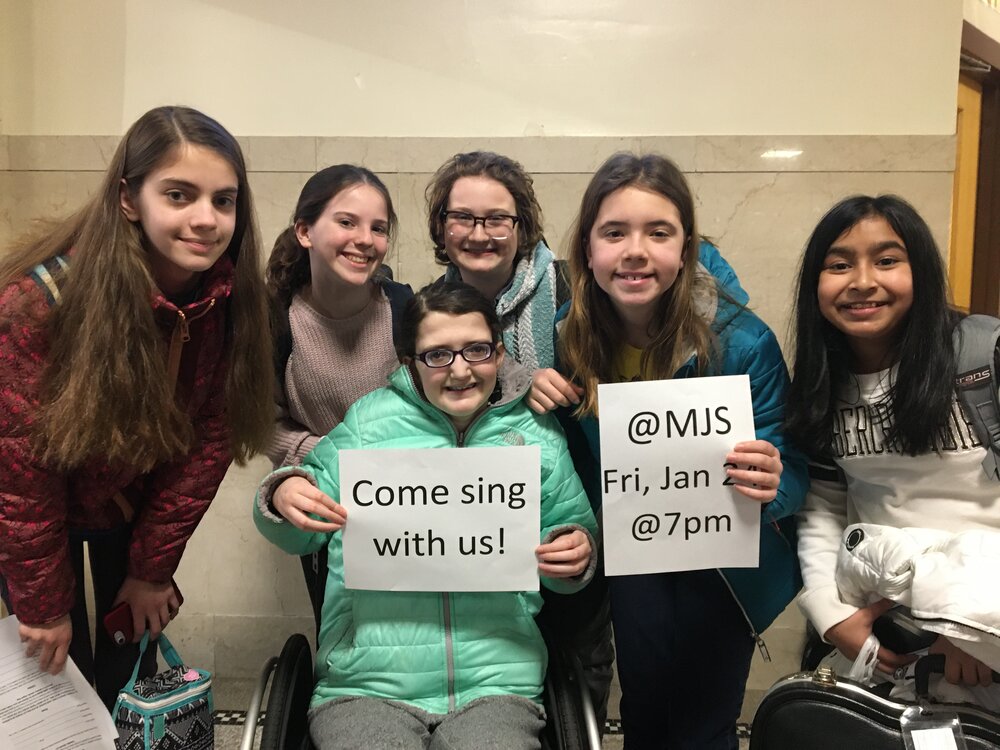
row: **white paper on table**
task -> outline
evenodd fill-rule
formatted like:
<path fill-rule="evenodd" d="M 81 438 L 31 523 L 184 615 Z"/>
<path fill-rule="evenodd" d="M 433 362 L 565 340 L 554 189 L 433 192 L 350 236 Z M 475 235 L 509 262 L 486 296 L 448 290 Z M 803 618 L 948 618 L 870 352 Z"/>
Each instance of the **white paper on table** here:
<path fill-rule="evenodd" d="M 726 457 L 736 443 L 755 439 L 751 394 L 748 375 L 738 375 L 598 385 L 599 399 L 605 569 L 607 575 L 643 574 L 725 567 L 757 567 L 759 551 L 760 505 L 727 486 Z"/>
<path fill-rule="evenodd" d="M 39 669 L 37 657 L 30 658 L 25 655 L 25 646 L 19 639 L 17 618 L 10 616 L 0 621 L 0 748 L 12 750 L 105 750 L 113 747 L 118 734 L 110 715 L 96 692 L 86 680 L 71 659 L 67 659 L 65 670 L 58 675 L 51 675 Z"/>

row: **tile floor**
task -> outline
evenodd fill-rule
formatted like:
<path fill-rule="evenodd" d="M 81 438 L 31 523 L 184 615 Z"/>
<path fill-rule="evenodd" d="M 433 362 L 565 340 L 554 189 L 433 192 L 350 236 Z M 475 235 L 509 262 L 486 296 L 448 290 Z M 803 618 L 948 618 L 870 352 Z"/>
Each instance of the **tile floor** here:
<path fill-rule="evenodd" d="M 256 684 L 256 680 L 234 679 L 216 680 L 214 687 L 214 696 L 217 711 L 245 711 L 248 705 Z M 243 725 L 216 725 L 216 750 L 238 750 L 243 730 Z M 741 721 L 749 724 L 765 691 L 757 689 L 747 689 Z M 601 750 L 621 750 L 623 746 L 623 737 L 619 734 L 606 734 L 604 739 Z M 617 718 L 617 709 L 620 693 L 616 679 L 612 686 L 611 711 L 612 719 Z M 747 750 L 748 739 L 741 739 L 740 750 Z"/>

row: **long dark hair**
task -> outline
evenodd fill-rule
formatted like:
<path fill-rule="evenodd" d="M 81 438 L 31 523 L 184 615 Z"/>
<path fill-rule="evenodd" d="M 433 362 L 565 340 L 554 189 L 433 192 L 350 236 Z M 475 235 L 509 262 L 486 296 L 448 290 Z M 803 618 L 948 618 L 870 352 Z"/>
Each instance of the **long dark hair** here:
<path fill-rule="evenodd" d="M 889 397 L 892 417 L 887 439 L 912 456 L 932 449 L 935 432 L 947 419 L 953 405 L 956 365 L 951 333 L 960 315 L 948 306 L 945 268 L 929 227 L 911 205 L 896 195 L 869 196 L 857 195 L 838 202 L 822 218 L 808 240 L 800 268 L 795 307 L 795 357 L 786 410 L 786 431 L 804 450 L 818 456 L 830 453 L 837 390 L 850 379 L 851 353 L 846 336 L 822 316 L 817 297 L 819 278 L 829 249 L 839 237 L 865 218 L 883 217 L 905 244 L 912 275 L 913 300 L 892 359 L 899 364 Z"/>
<path fill-rule="evenodd" d="M 144 471 L 188 453 L 196 438 L 190 417 L 177 405 L 162 351 L 162 337 L 149 302 L 155 282 L 150 269 L 142 225 L 125 218 L 119 199 L 123 184 L 134 201 L 148 175 L 186 143 L 210 149 L 230 164 L 238 180 L 235 229 L 226 253 L 236 266 L 226 322 L 228 356 L 225 391 L 233 454 L 240 463 L 266 446 L 273 428 L 272 373 L 269 365 L 271 344 L 264 286 L 260 271 L 260 244 L 244 159 L 238 142 L 219 122 L 188 107 L 164 106 L 148 111 L 131 126 L 116 149 L 98 191 L 80 210 L 65 220 L 49 223 L 43 230 L 21 242 L 0 264 L 0 282 L 4 287 L 47 259 L 74 249 L 60 304 L 47 317 L 50 348 L 40 390 L 40 411 L 34 426 L 36 447 L 42 458 L 61 468 L 73 468 L 98 455 L 111 463 L 124 463 Z"/>
<path fill-rule="evenodd" d="M 318 220 L 329 201 L 346 189 L 363 184 L 373 187 L 384 198 L 388 216 L 388 228 L 390 241 L 396 232 L 397 220 L 389 191 L 377 175 L 364 167 L 347 164 L 341 164 L 324 168 L 311 176 L 302 188 L 291 222 L 277 237 L 267 264 L 266 275 L 268 291 L 279 306 L 287 310 L 295 293 L 311 281 L 309 252 L 300 244 L 296 235 L 295 226 L 300 222 L 310 226 Z"/>
<path fill-rule="evenodd" d="M 577 413 L 597 414 L 597 384 L 612 382 L 614 359 L 622 339 L 620 319 L 609 297 L 596 282 L 588 264 L 588 247 L 591 230 L 605 198 L 617 190 L 631 186 L 642 188 L 664 197 L 676 206 L 681 219 L 685 242 L 682 253 L 683 264 L 672 287 L 657 302 L 648 328 L 652 340 L 643 352 L 641 363 L 643 371 L 649 369 L 652 379 L 669 379 L 690 357 L 694 348 L 699 373 L 703 373 L 714 358 L 716 341 L 709 322 L 703 319 L 693 303 L 695 296 L 706 292 L 715 283 L 697 274 L 699 237 L 695 219 L 694 199 L 684 175 L 671 160 L 658 154 L 637 155 L 622 151 L 610 157 L 595 173 L 583 196 L 579 213 L 571 231 L 569 259 L 572 301 L 559 337 L 560 358 L 570 378 L 584 387 L 585 394 Z"/>

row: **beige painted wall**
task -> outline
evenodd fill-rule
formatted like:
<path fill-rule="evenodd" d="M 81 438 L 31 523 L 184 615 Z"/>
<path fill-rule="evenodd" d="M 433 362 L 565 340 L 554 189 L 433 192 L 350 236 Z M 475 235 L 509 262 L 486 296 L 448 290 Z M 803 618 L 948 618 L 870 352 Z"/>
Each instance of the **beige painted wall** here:
<path fill-rule="evenodd" d="M 964 11 L 959 0 L 754 0 L 545 0 L 434 0 L 330 0 L 171 0 L 0 0 L 0 134 L 119 134 L 144 110 L 161 103 L 186 103 L 206 110 L 235 132 L 248 135 L 467 136 L 731 134 L 949 134 L 954 126 L 955 74 Z"/>
<path fill-rule="evenodd" d="M 1000 10 L 980 0 L 963 0 L 962 6 L 964 22 L 970 24 L 982 33 L 996 42 L 1000 43 Z"/>

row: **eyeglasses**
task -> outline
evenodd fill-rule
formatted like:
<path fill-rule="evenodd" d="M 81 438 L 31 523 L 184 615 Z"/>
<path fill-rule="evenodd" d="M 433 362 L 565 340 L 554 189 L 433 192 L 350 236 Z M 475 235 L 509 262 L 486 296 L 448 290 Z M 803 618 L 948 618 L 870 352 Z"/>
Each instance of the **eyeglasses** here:
<path fill-rule="evenodd" d="M 520 220 L 517 216 L 497 213 L 486 216 L 476 216 L 467 212 L 446 210 L 440 214 L 446 223 L 450 235 L 456 237 L 463 238 L 473 233 L 477 224 L 481 223 L 487 236 L 495 240 L 503 240 L 509 237 Z"/>
<path fill-rule="evenodd" d="M 434 349 L 415 355 L 415 358 L 431 368 L 441 368 L 449 366 L 453 363 L 457 355 L 461 355 L 466 362 L 471 364 L 485 361 L 491 358 L 496 349 L 496 345 L 490 342 L 472 343 L 459 350 L 441 349 Z"/>

